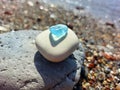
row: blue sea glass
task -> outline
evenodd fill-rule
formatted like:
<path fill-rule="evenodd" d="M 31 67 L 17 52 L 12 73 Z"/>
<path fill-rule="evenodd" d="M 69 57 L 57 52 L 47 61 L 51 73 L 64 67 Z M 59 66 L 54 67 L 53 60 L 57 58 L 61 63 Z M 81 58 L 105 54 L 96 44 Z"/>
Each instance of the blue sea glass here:
<path fill-rule="evenodd" d="M 62 24 L 58 24 L 50 27 L 50 32 L 55 40 L 57 40 L 63 37 L 67 34 L 68 30 L 68 27 L 66 25 Z"/>

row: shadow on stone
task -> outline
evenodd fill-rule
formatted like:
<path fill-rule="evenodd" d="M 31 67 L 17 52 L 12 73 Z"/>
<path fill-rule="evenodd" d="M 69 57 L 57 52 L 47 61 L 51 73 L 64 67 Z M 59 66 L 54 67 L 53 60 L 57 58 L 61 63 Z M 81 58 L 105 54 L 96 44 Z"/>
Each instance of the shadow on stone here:
<path fill-rule="evenodd" d="M 72 87 L 73 89 L 75 82 L 75 80 L 76 72 L 78 68 L 76 61 L 73 55 L 69 56 L 67 59 L 62 62 L 58 63 L 53 63 L 48 61 L 38 52 L 37 51 L 34 57 L 34 63 L 36 68 L 43 80 L 45 85 L 45 89 L 44 87 L 43 90 L 55 90 L 53 89 L 58 90 L 71 90 Z"/>
<path fill-rule="evenodd" d="M 59 39 L 58 40 L 54 40 L 54 39 L 51 33 L 50 32 L 49 37 L 50 41 L 52 46 L 54 47 L 60 43 L 60 42 L 64 40 L 67 35 L 67 34 Z"/>

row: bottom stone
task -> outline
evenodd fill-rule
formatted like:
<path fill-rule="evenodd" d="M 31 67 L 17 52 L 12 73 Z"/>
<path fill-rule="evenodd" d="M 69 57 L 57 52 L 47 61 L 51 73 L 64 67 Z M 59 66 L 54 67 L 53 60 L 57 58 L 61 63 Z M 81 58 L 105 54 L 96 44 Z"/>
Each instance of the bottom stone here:
<path fill-rule="evenodd" d="M 0 61 L 0 90 L 72 90 L 74 86 L 78 81 L 80 79 L 81 67 L 83 63 L 84 57 L 84 53 L 83 49 L 80 44 L 79 47 L 79 49 L 73 52 L 74 53 L 67 58 L 67 59 L 62 62 L 58 63 L 54 63 L 50 62 L 43 57 L 37 50 L 35 46 L 34 39 L 36 36 L 40 31 L 34 31 L 30 30 L 28 31 L 23 30 L 25 31 L 8 32 L 10 33 L 1 34 L 0 37 Z"/>

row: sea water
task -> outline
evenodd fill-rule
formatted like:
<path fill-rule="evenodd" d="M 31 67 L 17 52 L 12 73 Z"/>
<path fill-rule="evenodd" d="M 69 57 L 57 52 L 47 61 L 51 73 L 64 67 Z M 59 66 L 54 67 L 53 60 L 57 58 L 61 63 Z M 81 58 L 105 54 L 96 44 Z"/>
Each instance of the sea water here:
<path fill-rule="evenodd" d="M 84 7 L 86 11 L 90 12 L 94 17 L 99 18 L 105 21 L 109 21 L 115 23 L 120 29 L 120 0 L 44 0 L 42 1 L 46 3 L 58 5 L 68 9 L 70 9 L 74 11 L 75 7 Z"/>

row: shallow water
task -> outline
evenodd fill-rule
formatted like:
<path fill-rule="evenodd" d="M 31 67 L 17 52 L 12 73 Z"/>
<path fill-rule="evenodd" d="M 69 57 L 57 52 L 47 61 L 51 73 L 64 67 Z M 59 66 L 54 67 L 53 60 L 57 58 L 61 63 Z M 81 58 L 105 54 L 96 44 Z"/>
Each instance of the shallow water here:
<path fill-rule="evenodd" d="M 65 8 L 74 10 L 76 6 L 84 7 L 86 11 L 91 13 L 94 17 L 99 18 L 105 21 L 108 21 L 113 22 L 118 26 L 120 27 L 120 0 L 42 0 L 46 3 L 52 4 L 59 5 Z"/>

